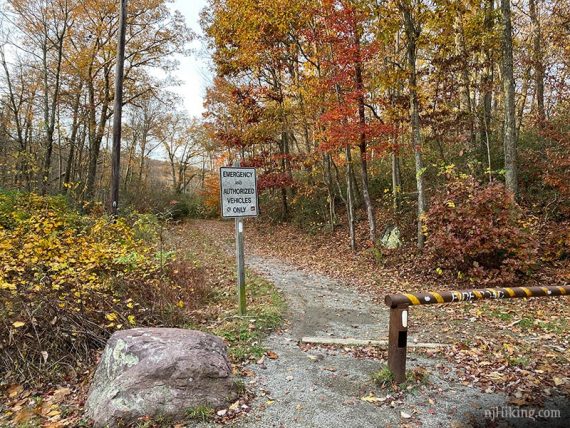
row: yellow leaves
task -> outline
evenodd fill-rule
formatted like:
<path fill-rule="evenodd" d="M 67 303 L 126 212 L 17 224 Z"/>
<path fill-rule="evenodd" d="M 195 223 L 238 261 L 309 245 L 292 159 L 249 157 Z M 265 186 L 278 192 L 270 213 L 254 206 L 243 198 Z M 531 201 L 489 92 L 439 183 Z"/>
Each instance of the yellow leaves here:
<path fill-rule="evenodd" d="M 447 201 L 447 203 L 446 203 L 448 207 L 452 208 L 456 208 L 456 205 L 454 201 Z"/>
<path fill-rule="evenodd" d="M 12 323 L 13 327 L 16 328 L 20 328 L 24 326 L 25 326 L 26 323 L 25 323 L 21 321 L 16 321 Z"/>
<path fill-rule="evenodd" d="M 184 308 L 185 305 L 183 301 L 181 300 L 179 300 L 176 305 L 178 307 L 181 309 Z"/>
<path fill-rule="evenodd" d="M 127 318 L 130 325 L 136 325 L 136 320 L 134 315 L 129 315 Z"/>
<path fill-rule="evenodd" d="M 7 421 L 2 416 L 9 417 L 13 426 L 38 426 L 56 428 L 67 426 L 76 425 L 70 421 L 76 417 L 69 413 L 69 404 L 76 402 L 76 397 L 72 397 L 73 391 L 67 387 L 59 387 L 51 394 L 38 395 L 31 390 L 26 390 L 20 385 L 12 385 L 7 389 L 5 397 L 7 399 L 5 403 L 6 411 L 0 415 L 0 425 L 4 426 L 3 421 Z M 62 408 L 64 402 L 67 408 L 65 414 Z M 64 417 L 70 418 L 64 421 Z"/>
<path fill-rule="evenodd" d="M 361 400 L 369 403 L 378 403 L 386 401 L 386 398 L 384 397 L 380 398 L 375 396 L 371 393 L 369 395 L 362 397 L 361 396 Z"/>
<path fill-rule="evenodd" d="M 2 279 L 0 279 L 0 290 L 3 290 L 16 291 L 17 288 L 16 285 L 8 283 Z"/>
<path fill-rule="evenodd" d="M 105 315 L 105 318 L 109 321 L 113 322 L 117 320 L 118 319 L 118 315 L 115 313 L 109 313 Z"/>

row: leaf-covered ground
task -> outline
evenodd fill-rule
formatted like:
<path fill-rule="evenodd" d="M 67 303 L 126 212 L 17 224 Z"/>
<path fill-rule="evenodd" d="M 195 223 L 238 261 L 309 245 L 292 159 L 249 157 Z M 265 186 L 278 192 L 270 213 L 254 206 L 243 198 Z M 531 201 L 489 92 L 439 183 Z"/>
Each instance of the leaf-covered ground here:
<path fill-rule="evenodd" d="M 513 405 L 539 404 L 550 396 L 570 396 L 570 309 L 568 297 L 543 299 L 518 299 L 417 307 L 410 310 L 410 332 L 421 341 L 451 344 L 448 352 L 438 354 L 453 363 L 463 384 L 477 386 L 488 392 L 502 391 L 510 395 Z M 393 256 L 381 257 L 370 249 L 362 249 L 354 255 L 347 246 L 347 239 L 343 231 L 309 235 L 290 225 L 277 225 L 251 221 L 246 225 L 246 246 L 249 250 L 279 258 L 309 270 L 319 272 L 340 279 L 374 296 L 379 304 L 383 304 L 384 296 L 390 293 L 453 289 L 452 285 L 421 273 L 415 266 L 416 254 Z M 563 267 L 543 278 L 533 278 L 527 285 L 535 283 L 546 285 L 567 283 L 568 273 Z M 214 230 L 220 227 L 231 227 L 230 223 L 211 222 L 210 235 L 222 235 Z"/>

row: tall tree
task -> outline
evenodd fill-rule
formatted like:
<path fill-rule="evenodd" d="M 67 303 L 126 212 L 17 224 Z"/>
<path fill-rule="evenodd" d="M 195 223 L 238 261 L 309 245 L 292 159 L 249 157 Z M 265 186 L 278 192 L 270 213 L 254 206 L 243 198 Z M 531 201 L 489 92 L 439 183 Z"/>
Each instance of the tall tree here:
<path fill-rule="evenodd" d="M 505 168 L 505 182 L 507 189 L 517 196 L 518 194 L 518 186 L 517 143 L 515 111 L 515 89 L 512 30 L 511 11 L 511 7 L 510 0 L 501 0 L 501 11 L 503 30 L 502 36 L 503 58 L 502 76 L 503 86 L 504 110 L 504 132 L 503 137 Z"/>
<path fill-rule="evenodd" d="M 541 24 L 539 13 L 540 7 L 537 7 L 540 0 L 529 0 L 529 13 L 532 25 L 532 40 L 533 44 L 532 53 L 533 66 L 534 70 L 535 94 L 537 112 L 537 116 L 539 121 L 539 125 L 542 126 L 546 117 L 545 110 L 544 81 L 544 77 L 545 71 Z"/>
<path fill-rule="evenodd" d="M 422 156 L 420 118 L 419 112 L 420 108 L 418 94 L 417 69 L 417 42 L 421 32 L 421 28 L 414 16 L 414 6 L 415 0 L 399 0 L 398 6 L 403 16 L 405 33 L 407 38 L 408 85 L 410 108 L 411 141 L 414 152 L 417 195 L 417 245 L 420 249 L 424 247 L 425 238 L 423 227 L 423 218 L 427 209 L 427 201 L 425 191 L 425 170 Z"/>
<path fill-rule="evenodd" d="M 14 23 L 18 22 L 23 36 L 19 42 L 26 45 L 18 46 L 24 50 L 33 53 L 39 64 L 38 68 L 41 72 L 42 80 L 42 95 L 43 123 L 45 134 L 45 144 L 41 174 L 41 192 L 46 193 L 48 188 L 56 128 L 57 110 L 60 99 L 65 40 L 69 29 L 72 24 L 72 9 L 74 5 L 72 0 L 58 0 L 47 2 L 35 0 L 9 0 L 9 4 L 11 8 L 12 18 Z"/>

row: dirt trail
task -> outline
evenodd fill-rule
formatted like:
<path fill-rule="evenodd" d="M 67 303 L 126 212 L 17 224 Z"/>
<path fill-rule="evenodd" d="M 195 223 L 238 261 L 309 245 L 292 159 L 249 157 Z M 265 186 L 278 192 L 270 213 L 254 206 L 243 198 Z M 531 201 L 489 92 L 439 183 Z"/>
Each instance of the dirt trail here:
<path fill-rule="evenodd" d="M 246 248 L 246 266 L 272 281 L 283 294 L 288 305 L 284 332 L 271 334 L 263 345 L 277 354 L 279 359 L 267 359 L 261 364 L 251 364 L 248 368 L 255 372 L 256 377 L 244 379 L 256 395 L 250 414 L 233 422 L 235 427 L 325 427 L 330 428 L 407 426 L 438 427 L 488 426 L 492 420 L 485 418 L 485 412 L 507 405 L 505 396 L 498 394 L 487 394 L 475 389 L 458 384 L 449 371 L 448 363 L 412 354 L 408 356 L 408 368 L 423 367 L 430 371 L 427 383 L 405 394 L 405 398 L 383 405 L 374 404 L 361 400 L 371 392 L 383 400 L 390 392 L 376 388 L 370 377 L 384 362 L 372 356 L 356 358 L 346 351 L 315 348 L 305 351 L 299 347 L 298 342 L 303 336 L 370 339 L 386 339 L 388 327 L 388 309 L 373 303 L 371 298 L 338 281 L 259 254 L 255 248 Z M 231 225 L 217 226 L 207 221 L 202 229 L 214 239 L 221 240 L 228 251 L 233 251 Z M 560 419 L 537 421 L 519 419 L 509 421 L 515 426 L 568 426 Z M 494 426 L 510 426 L 503 421 Z"/>

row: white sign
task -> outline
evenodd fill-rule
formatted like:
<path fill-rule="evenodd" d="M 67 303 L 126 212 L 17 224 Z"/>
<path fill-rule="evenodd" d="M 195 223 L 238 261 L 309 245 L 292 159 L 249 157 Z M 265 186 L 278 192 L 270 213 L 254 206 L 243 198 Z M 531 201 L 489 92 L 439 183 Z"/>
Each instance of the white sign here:
<path fill-rule="evenodd" d="M 221 195 L 221 203 L 222 217 L 227 218 L 254 216 L 258 216 L 258 202 L 256 180 L 256 172 L 255 168 L 235 167 L 220 167 L 220 173 Z"/>

